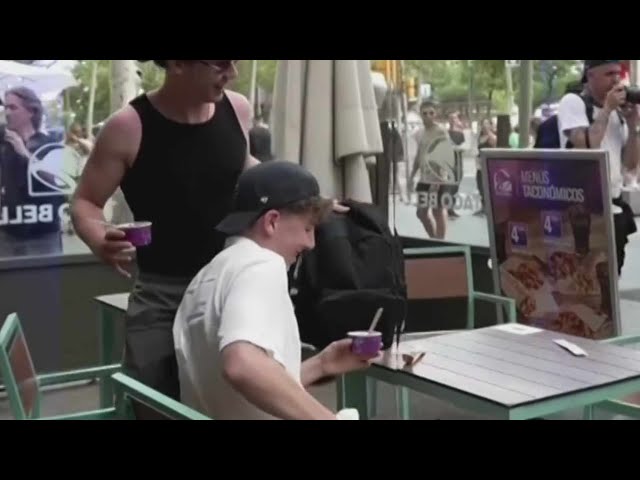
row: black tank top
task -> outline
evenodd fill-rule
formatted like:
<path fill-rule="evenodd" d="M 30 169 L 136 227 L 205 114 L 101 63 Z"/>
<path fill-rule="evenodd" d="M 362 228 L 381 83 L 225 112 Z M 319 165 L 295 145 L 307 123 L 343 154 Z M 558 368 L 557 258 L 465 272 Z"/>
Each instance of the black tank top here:
<path fill-rule="evenodd" d="M 132 168 L 127 171 L 121 185 L 122 190 L 136 221 L 152 221 L 152 244 L 137 249 L 137 261 L 140 272 L 180 277 L 193 277 L 224 247 L 225 237 L 214 229 L 230 210 L 234 189 L 245 162 L 247 153 L 246 140 L 232 105 L 226 95 L 217 103 L 214 116 L 202 124 L 185 124 L 172 121 L 155 109 L 145 94 L 133 100 L 131 104 L 141 118 L 142 136 L 139 151 Z"/>

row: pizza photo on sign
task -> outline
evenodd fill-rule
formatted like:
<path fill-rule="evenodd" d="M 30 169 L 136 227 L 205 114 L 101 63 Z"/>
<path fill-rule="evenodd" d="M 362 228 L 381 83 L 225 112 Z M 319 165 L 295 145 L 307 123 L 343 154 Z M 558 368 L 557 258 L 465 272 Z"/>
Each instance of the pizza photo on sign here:
<path fill-rule="evenodd" d="M 549 328 L 554 331 L 571 335 L 594 339 L 608 338 L 613 332 L 613 323 L 609 321 L 608 317 L 597 312 L 585 305 L 578 305 L 564 306 L 556 316 L 549 322 Z"/>
<path fill-rule="evenodd" d="M 531 255 L 513 255 L 502 264 L 500 268 L 501 272 L 502 286 L 505 295 L 515 300 L 518 310 L 525 319 L 542 316 L 546 313 L 557 309 L 557 304 L 552 294 L 551 285 L 545 274 L 546 265 L 538 257 Z"/>
<path fill-rule="evenodd" d="M 564 295 L 600 295 L 600 286 L 597 277 L 595 268 L 596 262 L 594 260 L 598 254 L 589 254 L 583 257 L 571 252 L 561 251 L 554 251 L 549 256 L 548 262 L 549 274 L 553 281 L 553 290 L 558 293 Z"/>

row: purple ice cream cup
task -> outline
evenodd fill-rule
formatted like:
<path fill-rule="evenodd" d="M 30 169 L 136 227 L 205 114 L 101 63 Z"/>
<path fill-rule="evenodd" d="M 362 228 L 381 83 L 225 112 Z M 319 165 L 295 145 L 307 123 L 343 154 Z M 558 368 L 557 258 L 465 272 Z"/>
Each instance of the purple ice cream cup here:
<path fill-rule="evenodd" d="M 118 225 L 118 229 L 125 233 L 125 240 L 131 243 L 135 247 L 142 247 L 150 244 L 152 239 L 152 235 L 151 231 L 152 223 L 143 221 L 139 222 L 135 222 Z"/>
<path fill-rule="evenodd" d="M 375 331 L 371 332 L 365 331 L 357 331 L 353 332 L 349 332 L 348 337 L 352 339 L 352 347 L 351 345 L 352 352 L 359 356 L 366 357 L 375 357 L 380 351 L 382 347 L 382 333 Z"/>

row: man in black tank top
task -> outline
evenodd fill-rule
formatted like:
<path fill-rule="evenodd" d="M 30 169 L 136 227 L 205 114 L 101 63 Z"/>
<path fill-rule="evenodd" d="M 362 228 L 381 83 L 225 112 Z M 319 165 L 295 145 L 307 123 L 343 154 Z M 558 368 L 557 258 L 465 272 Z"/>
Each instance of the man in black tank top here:
<path fill-rule="evenodd" d="M 230 211 L 233 191 L 242 170 L 259 163 L 249 153 L 247 140 L 251 122 L 251 107 L 244 96 L 224 89 L 227 83 L 237 76 L 236 60 L 154 60 L 166 71 L 165 82 L 159 90 L 140 96 L 110 118 L 99 134 L 76 191 L 72 206 L 72 217 L 76 231 L 98 257 L 127 277 L 126 264 L 132 261 L 133 246 L 124 240 L 124 231 L 104 227 L 103 207 L 107 201 L 120 186 L 136 220 L 152 222 L 152 243 L 136 250 L 139 274 L 135 281 L 126 318 L 125 366 L 128 373 L 153 388 L 179 400 L 179 385 L 172 333 L 173 320 L 185 290 L 191 280 L 224 246 L 225 239 L 213 229 Z M 137 406 L 137 418 L 154 418 L 150 410 Z"/>

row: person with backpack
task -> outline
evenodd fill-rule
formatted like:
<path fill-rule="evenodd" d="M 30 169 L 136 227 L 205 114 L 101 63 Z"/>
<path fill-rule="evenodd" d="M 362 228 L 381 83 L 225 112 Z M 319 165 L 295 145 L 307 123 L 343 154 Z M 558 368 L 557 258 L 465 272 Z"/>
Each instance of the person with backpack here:
<path fill-rule="evenodd" d="M 613 205 L 615 240 L 619 275 L 623 266 L 625 255 L 624 251 L 629 235 L 637 231 L 631 207 L 621 197 L 623 182 L 623 166 L 629 170 L 636 169 L 640 159 L 640 147 L 638 135 L 638 113 L 637 106 L 626 101 L 626 88 L 621 82 L 622 65 L 620 60 L 586 60 L 584 65 L 583 90 L 580 94 L 568 93 L 560 101 L 557 117 L 558 148 L 604 149 L 609 153 L 610 187 Z"/>
<path fill-rule="evenodd" d="M 368 367 L 374 357 L 357 354 L 351 351 L 352 341 L 343 337 L 329 345 L 316 355 L 301 362 L 301 341 L 293 304 L 289 292 L 287 270 L 304 251 L 315 247 L 315 228 L 332 210 L 333 202 L 320 197 L 319 185 L 313 175 L 299 165 L 283 161 L 269 161 L 241 173 L 231 211 L 215 228 L 229 237 L 226 248 L 202 269 L 190 284 L 178 309 L 173 328 L 182 403 L 216 419 L 256 420 L 263 419 L 336 419 L 337 415 L 314 398 L 305 388 L 321 380 Z"/>

